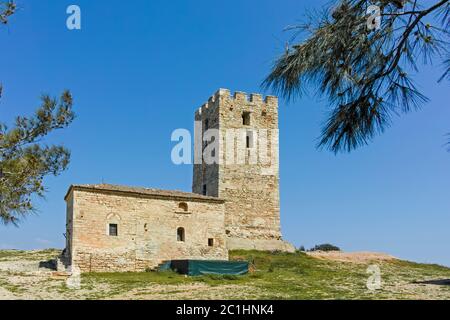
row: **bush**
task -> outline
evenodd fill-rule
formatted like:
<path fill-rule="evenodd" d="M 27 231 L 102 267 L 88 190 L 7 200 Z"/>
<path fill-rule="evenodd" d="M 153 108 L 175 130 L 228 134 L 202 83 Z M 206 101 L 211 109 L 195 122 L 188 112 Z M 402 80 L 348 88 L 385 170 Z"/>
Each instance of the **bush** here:
<path fill-rule="evenodd" d="M 311 249 L 309 250 L 312 251 L 340 251 L 342 250 L 338 247 L 331 244 L 320 244 L 322 245 L 317 245 Z"/>

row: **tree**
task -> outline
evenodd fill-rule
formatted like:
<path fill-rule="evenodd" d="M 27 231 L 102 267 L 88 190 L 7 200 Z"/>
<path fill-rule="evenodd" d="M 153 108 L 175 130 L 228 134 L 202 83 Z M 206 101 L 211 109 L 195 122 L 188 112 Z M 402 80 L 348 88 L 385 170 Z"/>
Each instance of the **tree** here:
<path fill-rule="evenodd" d="M 314 246 L 314 247 L 309 250 L 310 252 L 319 251 L 326 251 L 324 252 L 331 251 L 340 251 L 342 250 L 338 247 L 334 245 L 326 243 L 327 244 L 322 244 Z"/>
<path fill-rule="evenodd" d="M 57 175 L 67 168 L 70 158 L 70 152 L 62 146 L 48 146 L 43 144 L 43 139 L 52 131 L 66 127 L 74 120 L 74 114 L 72 110 L 73 100 L 69 91 L 65 91 L 59 100 L 46 95 L 42 97 L 42 103 L 33 117 L 24 117 L 20 116 L 16 118 L 15 125 L 11 128 L 0 122 L 0 222 L 7 224 L 11 223 L 17 225 L 21 218 L 36 210 L 32 203 L 32 196 L 44 196 L 45 190 L 43 183 L 44 177 L 51 174 Z M 0 3 L 0 22 L 7 23 L 9 17 L 14 13 L 15 7 L 11 1 L 6 4 Z M 2 93 L 2 89 L 0 85 L 0 100 Z"/>
<path fill-rule="evenodd" d="M 428 6 L 421 5 L 418 0 L 377 1 L 361 0 L 340 0 L 337 5 L 318 14 L 308 16 L 305 23 L 288 29 L 296 31 L 294 37 L 303 37 L 298 43 L 287 47 L 286 52 L 277 59 L 271 72 L 262 84 L 267 88 L 271 88 L 289 100 L 302 95 L 309 86 L 317 86 L 319 94 L 327 96 L 331 106 L 331 110 L 327 121 L 323 128 L 319 147 L 325 147 L 335 152 L 352 150 L 371 141 L 374 136 L 384 131 L 390 125 L 392 116 L 418 109 L 428 99 L 415 86 L 410 73 L 418 71 L 418 62 L 431 63 L 437 59 L 442 59 L 445 73 L 439 80 L 450 80 L 449 31 L 449 0 L 422 1 Z"/>

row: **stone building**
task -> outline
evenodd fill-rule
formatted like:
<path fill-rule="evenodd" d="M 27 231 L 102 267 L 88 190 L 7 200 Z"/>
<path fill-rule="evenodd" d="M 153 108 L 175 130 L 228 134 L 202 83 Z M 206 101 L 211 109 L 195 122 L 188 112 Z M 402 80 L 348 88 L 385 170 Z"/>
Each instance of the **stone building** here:
<path fill-rule="evenodd" d="M 224 229 L 224 200 L 185 192 L 125 187 L 101 184 L 103 185 L 72 185 L 65 198 L 67 203 L 66 264 L 78 267 L 83 272 L 134 271 L 142 271 L 148 268 L 154 268 L 164 261 L 175 259 L 197 259 L 228 260 L 228 254 Z"/>
<path fill-rule="evenodd" d="M 278 146 L 278 99 L 270 95 L 264 99 L 258 94 L 247 95 L 238 91 L 232 97 L 228 90 L 220 89 L 194 114 L 197 125 L 195 152 L 201 156 L 194 166 L 192 193 L 108 185 L 72 185 L 66 194 L 67 214 L 66 248 L 62 260 L 66 266 L 78 267 L 82 272 L 136 271 L 155 268 L 164 261 L 186 259 L 228 260 L 228 249 L 247 249 L 293 251 L 293 246 L 281 239 L 280 224 Z"/>

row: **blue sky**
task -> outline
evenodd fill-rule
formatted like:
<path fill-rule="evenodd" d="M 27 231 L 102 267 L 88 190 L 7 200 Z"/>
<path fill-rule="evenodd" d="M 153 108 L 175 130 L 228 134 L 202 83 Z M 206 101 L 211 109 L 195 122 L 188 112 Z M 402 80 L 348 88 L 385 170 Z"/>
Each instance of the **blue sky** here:
<path fill-rule="evenodd" d="M 38 107 L 41 93 L 57 95 L 67 88 L 73 92 L 77 118 L 71 127 L 50 136 L 47 143 L 62 143 L 73 151 L 69 170 L 57 178 L 46 178 L 47 199 L 37 201 L 39 213 L 24 220 L 20 228 L 0 226 L 0 248 L 33 248 L 64 247 L 65 205 L 63 198 L 70 184 L 103 182 L 190 191 L 192 171 L 191 166 L 174 166 L 169 155 L 174 144 L 169 140 L 175 128 L 193 128 L 193 111 L 221 86 L 234 91 L 259 92 L 261 82 L 268 73 L 273 60 L 283 49 L 285 42 L 291 35 L 282 31 L 286 26 L 299 21 L 306 9 L 320 8 L 325 1 L 306 2 L 290 0 L 218 1 L 112 1 L 18 0 L 20 10 L 8 26 L 0 29 L 0 40 L 2 44 L 0 80 L 4 87 L 4 96 L 0 102 L 0 120 L 9 123 L 19 114 L 30 114 Z M 328 108 L 325 98 L 305 97 L 290 103 L 280 100 L 281 188 L 282 230 L 285 238 L 296 245 L 310 247 L 319 243 L 330 242 L 350 251 L 383 251 L 405 259 L 450 265 L 448 252 L 450 216 L 450 154 L 444 150 L 445 134 L 450 131 L 450 119 L 448 83 L 436 84 L 440 68 L 425 66 L 416 77 L 418 86 L 431 100 L 422 110 L 395 119 L 392 127 L 367 146 L 348 154 L 335 155 L 315 148 Z M 71 4 L 80 5 L 82 12 L 82 31 L 69 31 L 66 27 L 66 8 Z"/>

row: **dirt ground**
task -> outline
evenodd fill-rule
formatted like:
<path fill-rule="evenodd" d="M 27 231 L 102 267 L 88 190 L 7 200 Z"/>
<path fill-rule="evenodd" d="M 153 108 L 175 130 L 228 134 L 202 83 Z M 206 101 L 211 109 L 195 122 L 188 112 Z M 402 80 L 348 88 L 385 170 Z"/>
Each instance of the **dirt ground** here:
<path fill-rule="evenodd" d="M 331 260 L 335 261 L 344 262 L 349 262 L 354 263 L 365 264 L 369 262 L 378 261 L 391 261 L 396 259 L 395 257 L 383 253 L 367 252 L 352 252 L 350 253 L 338 251 L 327 252 L 321 251 L 316 251 L 312 252 L 307 252 L 308 255 L 319 259 Z"/>

